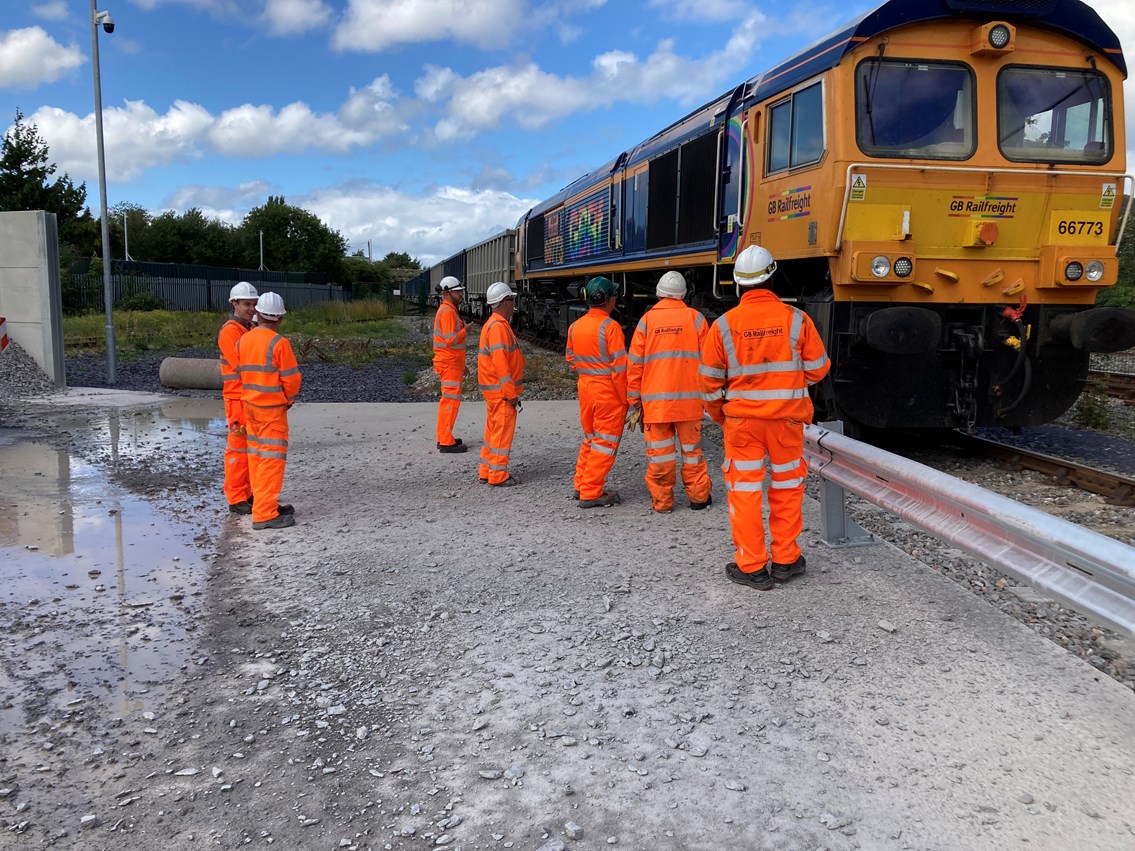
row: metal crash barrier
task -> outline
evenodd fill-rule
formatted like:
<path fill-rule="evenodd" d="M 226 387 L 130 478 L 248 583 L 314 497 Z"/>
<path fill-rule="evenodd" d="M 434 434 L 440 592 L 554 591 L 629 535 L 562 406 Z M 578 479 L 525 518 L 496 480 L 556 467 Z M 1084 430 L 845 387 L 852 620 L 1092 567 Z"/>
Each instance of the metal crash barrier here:
<path fill-rule="evenodd" d="M 811 469 L 821 476 L 821 510 L 826 542 L 835 546 L 863 541 L 863 531 L 846 517 L 842 490 L 825 491 L 830 488 L 845 489 L 897 515 L 1068 606 L 1123 633 L 1135 637 L 1135 548 L 933 469 L 844 436 L 838 423 L 806 426 L 805 456 Z M 828 515 L 837 511 L 844 516 L 842 522 Z"/>

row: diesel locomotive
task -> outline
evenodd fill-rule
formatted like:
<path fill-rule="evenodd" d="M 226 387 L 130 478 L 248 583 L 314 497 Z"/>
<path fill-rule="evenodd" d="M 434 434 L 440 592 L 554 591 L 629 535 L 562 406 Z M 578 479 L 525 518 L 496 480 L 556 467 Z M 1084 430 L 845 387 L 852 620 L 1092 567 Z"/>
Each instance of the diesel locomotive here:
<path fill-rule="evenodd" d="M 1118 279 L 1117 248 L 1133 180 L 1126 174 L 1123 87 L 1127 69 L 1118 39 L 1092 8 L 1079 0 L 891 0 L 724 94 L 534 206 L 510 229 L 430 269 L 430 278 L 455 273 L 469 284 L 470 306 L 491 280 L 505 280 L 521 293 L 515 320 L 523 329 L 554 340 L 584 309 L 577 288 L 599 273 L 621 286 L 620 311 L 630 329 L 650 303 L 660 274 L 677 269 L 688 281 L 691 304 L 712 318 L 738 302 L 731 261 L 749 243 L 766 246 L 780 263 L 773 290 L 811 315 L 834 363 L 829 377 L 813 390 L 819 417 L 843 419 L 854 428 L 924 428 L 1037 425 L 1060 417 L 1080 395 L 1092 353 L 1135 347 L 1135 313 L 1096 305 L 1097 294 Z"/>

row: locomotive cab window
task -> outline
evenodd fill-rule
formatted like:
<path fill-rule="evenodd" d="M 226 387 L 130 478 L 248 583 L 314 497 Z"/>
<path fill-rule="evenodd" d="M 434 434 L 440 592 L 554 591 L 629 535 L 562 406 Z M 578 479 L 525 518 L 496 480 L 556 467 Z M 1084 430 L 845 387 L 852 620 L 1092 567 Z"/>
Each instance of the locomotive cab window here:
<path fill-rule="evenodd" d="M 857 144 L 864 154 L 875 157 L 933 159 L 967 159 L 974 153 L 976 142 L 974 127 L 974 75 L 972 69 L 963 64 L 894 60 L 868 59 L 856 68 L 856 124 Z"/>
<path fill-rule="evenodd" d="M 823 83 L 816 83 L 793 93 L 789 98 L 774 104 L 768 111 L 768 155 L 767 170 L 769 174 L 797 167 L 818 163 L 824 151 Z"/>
<path fill-rule="evenodd" d="M 1112 158 L 1112 123 L 1110 90 L 1106 78 L 1096 70 L 1011 66 L 1001 72 L 997 80 L 998 137 L 999 147 L 1006 158 L 1014 161 L 1074 163 L 1104 163 Z"/>

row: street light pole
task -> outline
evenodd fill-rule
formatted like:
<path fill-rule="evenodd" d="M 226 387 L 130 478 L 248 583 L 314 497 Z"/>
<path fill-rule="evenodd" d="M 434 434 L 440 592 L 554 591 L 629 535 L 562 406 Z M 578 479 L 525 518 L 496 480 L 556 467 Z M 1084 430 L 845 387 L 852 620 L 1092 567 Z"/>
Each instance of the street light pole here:
<path fill-rule="evenodd" d="M 101 23 L 108 34 L 114 30 L 114 23 L 108 12 L 97 12 L 95 0 L 90 0 L 92 51 L 98 172 L 100 192 L 100 209 L 102 248 L 106 346 L 107 354 L 107 384 L 116 385 L 116 346 L 113 322 L 113 295 L 111 279 L 111 267 L 103 129 L 98 35 L 98 28 Z"/>

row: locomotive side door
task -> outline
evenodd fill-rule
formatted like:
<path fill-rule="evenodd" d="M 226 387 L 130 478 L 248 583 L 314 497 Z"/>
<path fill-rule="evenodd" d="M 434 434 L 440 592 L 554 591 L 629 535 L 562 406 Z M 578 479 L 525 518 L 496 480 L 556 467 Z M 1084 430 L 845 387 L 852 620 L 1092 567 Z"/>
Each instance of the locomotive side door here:
<path fill-rule="evenodd" d="M 734 91 L 726 108 L 716 118 L 724 124 L 721 133 L 719 153 L 718 186 L 718 254 L 721 261 L 729 263 L 740 249 L 745 199 L 748 181 L 743 130 L 743 95 L 747 85 L 743 84 Z"/>

